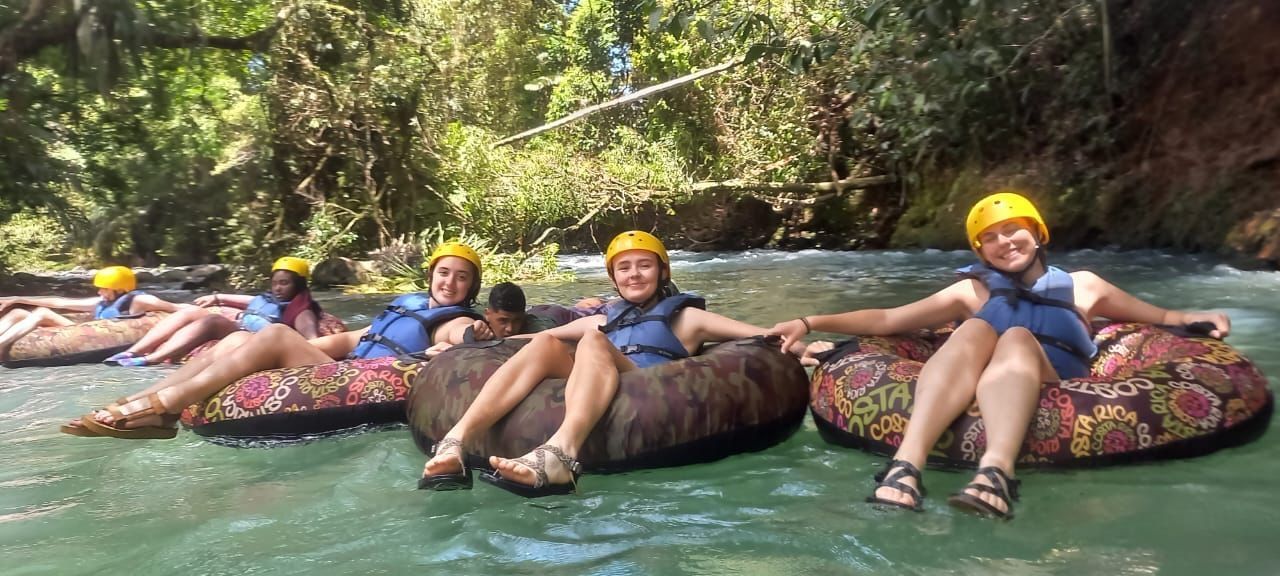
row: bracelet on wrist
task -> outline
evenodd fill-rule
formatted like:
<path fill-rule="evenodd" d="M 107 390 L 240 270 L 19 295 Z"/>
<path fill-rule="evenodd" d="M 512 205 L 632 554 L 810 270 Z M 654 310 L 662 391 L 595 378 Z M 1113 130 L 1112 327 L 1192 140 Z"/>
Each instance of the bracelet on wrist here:
<path fill-rule="evenodd" d="M 806 334 L 812 333 L 812 329 L 810 323 L 806 317 L 799 317 L 798 320 L 802 322 L 806 329 Z"/>

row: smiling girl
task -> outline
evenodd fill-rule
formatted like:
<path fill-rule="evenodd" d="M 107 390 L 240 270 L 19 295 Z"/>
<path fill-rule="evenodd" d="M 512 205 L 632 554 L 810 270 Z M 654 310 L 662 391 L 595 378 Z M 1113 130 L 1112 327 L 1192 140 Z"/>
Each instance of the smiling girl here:
<path fill-rule="evenodd" d="M 948 500 L 950 504 L 965 511 L 1009 519 L 1020 482 L 1014 478 L 1014 465 L 1039 399 L 1041 384 L 1088 375 L 1094 352 L 1088 321 L 1098 316 L 1120 321 L 1180 325 L 1203 321 L 1214 324 L 1213 337 L 1226 337 L 1231 326 L 1225 313 L 1167 311 L 1140 300 L 1088 271 L 1069 273 L 1047 265 L 1044 246 L 1049 240 L 1048 229 L 1033 203 L 1012 191 L 987 196 L 972 207 L 966 220 L 967 237 L 980 262 L 960 270 L 961 280 L 921 300 L 892 309 L 874 309 L 801 318 L 777 324 L 769 333 L 783 336 L 786 346 L 813 330 L 855 335 L 890 335 L 955 323 L 955 332 L 924 365 L 918 379 L 911 415 L 902 443 L 884 471 L 876 476 L 877 487 L 868 502 L 921 511 L 924 492 L 920 474 L 929 452 L 945 429 L 977 399 L 986 430 L 986 448 L 973 481 Z"/>

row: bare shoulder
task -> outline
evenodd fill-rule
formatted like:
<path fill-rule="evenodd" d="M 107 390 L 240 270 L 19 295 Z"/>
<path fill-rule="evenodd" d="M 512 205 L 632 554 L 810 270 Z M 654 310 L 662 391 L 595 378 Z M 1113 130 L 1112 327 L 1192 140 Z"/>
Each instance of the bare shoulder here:
<path fill-rule="evenodd" d="M 973 278 L 962 278 L 932 295 L 929 299 L 937 299 L 939 305 L 946 307 L 960 306 L 971 315 L 977 312 L 983 305 L 989 297 L 989 291 L 983 283 Z"/>

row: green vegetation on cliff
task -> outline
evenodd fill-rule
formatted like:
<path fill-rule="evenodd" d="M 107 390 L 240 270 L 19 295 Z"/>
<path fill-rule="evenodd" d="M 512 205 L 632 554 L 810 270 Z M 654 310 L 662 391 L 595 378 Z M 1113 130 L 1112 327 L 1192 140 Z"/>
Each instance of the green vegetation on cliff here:
<path fill-rule="evenodd" d="M 1 266 L 34 267 L 79 261 L 189 262 L 217 260 L 261 264 L 282 253 L 359 256 L 435 230 L 490 238 L 495 249 L 532 251 L 552 241 L 585 248 L 620 226 L 652 226 L 691 246 L 735 246 L 722 240 L 741 227 L 754 229 L 739 245 L 872 247 L 889 245 L 958 246 L 954 223 L 971 199 L 995 186 L 1014 183 L 1031 189 L 1064 232 L 1055 236 L 1065 244 L 1117 243 L 1217 250 L 1231 238 L 1246 249 L 1260 242 L 1236 224 L 1277 204 L 1266 184 L 1277 170 L 1273 117 L 1279 45 L 1266 31 L 1280 19 L 1280 9 L 1240 1 L 1171 7 L 1150 1 L 878 0 L 768 2 L 760 0 L 579 0 L 567 2 L 448 0 L 20 0 L 0 7 L 0 218 Z M 715 65 L 726 70 L 506 146 L 494 147 L 498 139 Z M 896 183 L 861 189 L 770 191 L 752 183 L 829 182 L 881 174 L 896 177 Z M 1225 103 L 1221 118 L 1195 114 Z M 1188 85 L 1203 99 L 1188 105 Z"/>

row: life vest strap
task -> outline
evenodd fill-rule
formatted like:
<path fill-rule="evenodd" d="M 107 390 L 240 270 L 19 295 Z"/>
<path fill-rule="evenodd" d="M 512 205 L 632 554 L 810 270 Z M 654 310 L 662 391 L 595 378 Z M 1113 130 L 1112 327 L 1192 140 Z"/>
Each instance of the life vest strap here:
<path fill-rule="evenodd" d="M 362 342 L 370 342 L 374 344 L 384 346 L 394 351 L 397 355 L 406 356 L 410 355 L 412 352 L 408 350 L 400 344 L 395 341 L 380 334 L 367 333 L 359 339 Z"/>
<path fill-rule="evenodd" d="M 688 356 L 680 355 L 664 348 L 639 344 L 631 344 L 619 347 L 619 350 L 625 355 L 644 353 L 649 353 L 659 355 L 672 360 L 679 360 Z"/>

